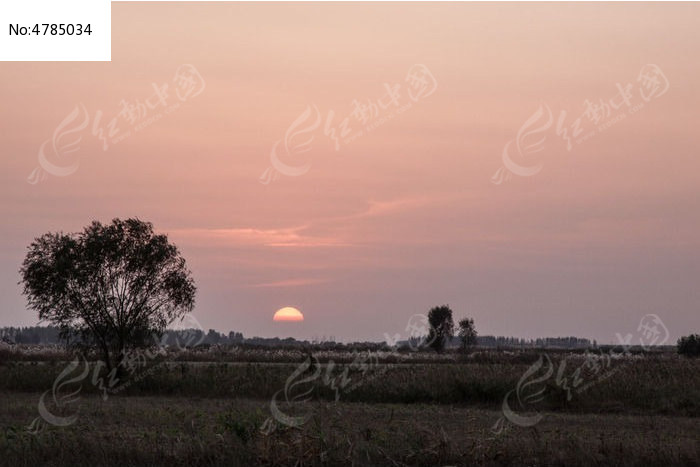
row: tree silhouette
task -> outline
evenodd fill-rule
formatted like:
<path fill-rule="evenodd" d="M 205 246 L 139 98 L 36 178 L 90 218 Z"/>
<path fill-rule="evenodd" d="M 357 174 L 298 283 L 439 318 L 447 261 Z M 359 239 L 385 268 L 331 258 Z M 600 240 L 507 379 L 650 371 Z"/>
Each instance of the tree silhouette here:
<path fill-rule="evenodd" d="M 677 350 L 678 354 L 687 356 L 692 357 L 696 357 L 700 356 L 700 334 L 692 334 L 680 338 L 677 343 Z"/>
<path fill-rule="evenodd" d="M 447 340 L 451 339 L 454 334 L 454 325 L 452 315 L 452 310 L 447 305 L 433 307 L 428 314 L 428 319 L 430 326 L 428 341 L 430 346 L 439 353 L 444 349 Z"/>
<path fill-rule="evenodd" d="M 458 324 L 459 332 L 459 336 L 462 344 L 462 348 L 465 352 L 475 345 L 477 341 L 477 332 L 472 318 L 465 318 L 460 320 Z"/>
<path fill-rule="evenodd" d="M 40 319 L 51 322 L 59 328 L 60 335 L 74 346 L 93 348 L 101 353 L 108 371 L 115 369 L 120 372 L 123 359 L 129 350 L 151 344 L 163 334 L 168 324 L 193 309 L 196 289 L 191 274 L 177 248 L 168 242 L 167 236 L 154 234 L 152 224 L 135 219 L 114 219 L 111 224 L 105 225 L 95 221 L 81 232 L 73 234 L 49 233 L 35 239 L 29 247 L 20 272 L 29 308 L 38 311 Z"/>

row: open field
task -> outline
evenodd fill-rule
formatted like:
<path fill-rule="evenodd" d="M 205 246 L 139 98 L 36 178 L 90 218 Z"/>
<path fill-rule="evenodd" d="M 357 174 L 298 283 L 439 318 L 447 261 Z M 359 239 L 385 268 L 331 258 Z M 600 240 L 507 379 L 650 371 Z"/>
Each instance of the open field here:
<path fill-rule="evenodd" d="M 69 363 L 60 359 L 4 358 L 0 366 L 0 448 L 3 465 L 67 464 L 114 465 L 251 465 L 335 465 L 339 464 L 410 465 L 698 465 L 700 458 L 700 361 L 665 352 L 612 359 L 607 368 L 593 370 L 582 353 L 550 352 L 552 375 L 537 381 L 522 377 L 541 360 L 542 352 L 478 352 L 468 356 L 455 354 L 359 352 L 317 352 L 307 361 L 302 352 L 255 351 L 254 362 L 239 359 L 248 355 L 239 349 L 213 359 L 185 362 L 170 357 L 155 359 L 134 370 L 130 384 L 111 384 L 93 378 L 95 364 L 84 362 L 63 378 L 59 376 Z M 47 425 L 37 434 L 28 433 L 27 426 L 39 416 L 37 405 L 45 390 L 47 408 L 58 416 L 78 415 L 75 422 L 65 427 Z M 520 426 L 501 419 L 502 431 L 492 429 L 503 414 L 501 404 L 510 391 L 509 404 L 521 415 L 541 415 L 541 420 L 532 426 Z M 271 415 L 272 398 L 285 416 L 304 417 L 304 423 L 290 428 Z M 518 406 L 519 398 L 542 389 L 540 400 Z M 61 406 L 60 401 L 73 391 L 75 401 Z M 84 371 L 83 379 L 69 380 Z M 536 374 L 546 376 L 544 365 Z"/>

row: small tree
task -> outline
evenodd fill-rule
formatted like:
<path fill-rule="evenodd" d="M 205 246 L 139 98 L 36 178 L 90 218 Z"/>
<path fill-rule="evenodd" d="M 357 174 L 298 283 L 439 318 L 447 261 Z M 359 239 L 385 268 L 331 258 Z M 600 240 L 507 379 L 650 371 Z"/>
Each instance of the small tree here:
<path fill-rule="evenodd" d="M 678 354 L 687 356 L 692 357 L 696 357 L 700 355 L 700 335 L 696 334 L 691 334 L 691 335 L 682 337 L 678 340 L 677 345 L 677 350 Z"/>
<path fill-rule="evenodd" d="M 465 318 L 460 320 L 458 324 L 459 330 L 459 336 L 461 340 L 462 345 L 462 349 L 466 352 L 472 347 L 476 345 L 477 339 L 477 332 L 475 328 L 474 321 L 472 318 Z"/>
<path fill-rule="evenodd" d="M 442 306 L 433 307 L 428 314 L 428 319 L 430 326 L 428 342 L 431 347 L 439 353 L 443 350 L 447 341 L 453 337 L 454 333 L 454 325 L 452 315 L 452 311 L 447 304 Z"/>
<path fill-rule="evenodd" d="M 115 219 L 108 226 L 96 221 L 77 234 L 48 233 L 36 239 L 30 246 L 20 271 L 29 307 L 38 311 L 40 319 L 56 324 L 63 339 L 73 338 L 73 346 L 95 348 L 102 354 L 107 370 L 120 372 L 123 359 L 129 350 L 154 343 L 153 335 L 160 339 L 168 324 L 193 309 L 196 289 L 190 273 L 177 248 L 168 242 L 167 236 L 154 234 L 152 224 L 135 219 Z"/>

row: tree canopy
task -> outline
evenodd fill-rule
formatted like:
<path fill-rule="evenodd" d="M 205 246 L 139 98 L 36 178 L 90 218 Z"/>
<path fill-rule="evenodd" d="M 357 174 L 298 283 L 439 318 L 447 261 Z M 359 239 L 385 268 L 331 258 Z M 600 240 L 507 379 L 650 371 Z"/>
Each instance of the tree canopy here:
<path fill-rule="evenodd" d="M 465 351 L 469 350 L 472 347 L 477 344 L 477 333 L 474 322 L 473 318 L 465 318 L 460 320 L 458 324 L 459 330 L 459 335 L 462 345 L 462 349 Z"/>
<path fill-rule="evenodd" d="M 428 339 L 429 345 L 438 352 L 442 352 L 445 346 L 446 342 L 450 340 L 454 334 L 454 325 L 452 315 L 452 311 L 448 305 L 443 305 L 434 307 L 428 312 L 428 320 L 430 325 L 430 329 Z"/>

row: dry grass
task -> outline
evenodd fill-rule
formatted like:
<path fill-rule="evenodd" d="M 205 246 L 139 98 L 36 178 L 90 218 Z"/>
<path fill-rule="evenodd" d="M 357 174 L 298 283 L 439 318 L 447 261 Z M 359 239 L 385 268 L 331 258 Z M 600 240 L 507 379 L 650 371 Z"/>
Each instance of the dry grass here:
<path fill-rule="evenodd" d="M 153 397 L 114 397 L 105 402 L 94 396 L 83 398 L 80 403 L 80 416 L 76 425 L 48 430 L 36 436 L 23 432 L 23 426 L 36 415 L 37 393 L 3 397 L 0 407 L 3 430 L 0 434 L 0 452 L 5 453 L 0 463 L 13 466 L 64 465 L 364 465 L 697 465 L 700 434 L 697 419 L 657 416 L 593 415 L 546 413 L 544 419 L 533 428 L 511 428 L 496 436 L 490 429 L 501 413 L 488 410 L 436 405 L 369 404 L 315 402 L 296 407 L 312 416 L 301 428 L 280 428 L 266 436 L 259 429 L 269 410 L 266 402 L 246 399 L 200 399 Z"/>
<path fill-rule="evenodd" d="M 356 355 L 341 352 L 318 354 L 323 363 L 318 374 L 311 368 L 299 378 L 311 378 L 289 392 L 297 394 L 310 390 L 308 403 L 281 404 L 285 413 L 310 416 L 299 429 L 277 424 L 267 435 L 259 429 L 270 416 L 270 398 L 284 387 L 304 355 L 296 351 L 275 351 L 266 357 L 256 350 L 255 361 L 200 362 L 156 361 L 146 377 L 102 400 L 89 379 L 62 387 L 63 394 L 82 386 L 79 399 L 64 415 L 79 409 L 77 422 L 67 427 L 50 427 L 36 435 L 26 432 L 27 425 L 38 416 L 37 403 L 42 392 L 52 389 L 56 377 L 66 365 L 55 357 L 41 362 L 8 358 L 0 363 L 0 465 L 502 465 L 698 465 L 700 461 L 700 360 L 685 359 L 669 352 L 612 361 L 611 375 L 568 400 L 565 391 L 551 379 L 539 405 L 527 407 L 542 412 L 544 419 L 531 429 L 509 425 L 499 435 L 490 430 L 501 415 L 502 400 L 539 355 L 533 352 L 483 352 L 465 358 L 458 355 L 415 355 L 406 364 L 399 354 L 385 355 L 365 372 L 347 367 Z M 582 363 L 582 355 L 561 352 L 552 354 L 555 366 L 564 358 L 568 375 Z M 343 373 L 350 381 L 336 394 L 329 383 L 341 384 Z M 580 376 L 587 382 L 593 376 L 584 372 Z"/>
<path fill-rule="evenodd" d="M 386 363 L 380 359 L 365 372 L 348 364 L 322 365 L 318 377 L 304 384 L 305 389 L 312 389 L 313 399 L 332 401 L 338 396 L 342 401 L 376 403 L 428 403 L 470 405 L 496 409 L 530 366 L 532 358 L 516 354 L 505 358 L 502 354 L 489 362 L 481 358 L 469 358 L 456 363 Z M 700 415 L 700 360 L 681 358 L 673 353 L 659 356 L 615 360 L 607 373 L 609 377 L 568 398 L 565 390 L 555 384 L 555 377 L 550 378 L 543 402 L 531 408 L 554 411 L 679 415 L 696 417 Z M 261 363 L 239 362 L 219 363 L 197 362 L 149 362 L 148 370 L 136 370 L 140 379 L 126 388 L 118 388 L 117 392 L 124 395 L 179 396 L 216 398 L 239 397 L 269 399 L 286 384 L 299 363 Z M 65 367 L 65 362 L 50 361 L 46 362 L 8 362 L 0 365 L 0 392 L 42 392 L 52 387 L 55 379 Z M 573 379 L 572 374 L 582 361 L 580 356 L 563 354 L 553 359 L 556 369 L 562 357 L 566 359 L 566 375 L 570 383 Z M 97 393 L 98 389 L 87 381 L 82 390 L 82 394 Z M 584 383 L 595 381 L 596 376 L 583 371 L 580 375 Z M 336 393 L 331 384 L 340 385 L 345 377 L 350 381 Z"/>

